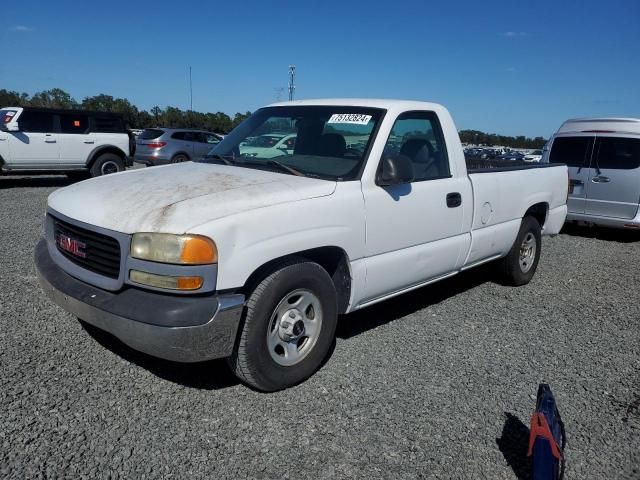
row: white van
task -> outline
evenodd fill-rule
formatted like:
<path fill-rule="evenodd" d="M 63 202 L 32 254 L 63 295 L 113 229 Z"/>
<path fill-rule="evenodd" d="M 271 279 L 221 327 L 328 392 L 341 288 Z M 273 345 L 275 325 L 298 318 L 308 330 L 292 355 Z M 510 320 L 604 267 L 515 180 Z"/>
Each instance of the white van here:
<path fill-rule="evenodd" d="M 610 227 L 633 229 L 640 229 L 640 118 L 587 118 L 567 120 L 545 146 L 543 162 L 568 164 L 569 170 L 568 222 L 595 224 Z"/>
<path fill-rule="evenodd" d="M 62 110 L 21 107 L 5 107 L 0 110 L 0 173 L 6 174 L 37 173 L 65 173 L 76 177 L 97 176 L 124 170 L 131 162 L 132 149 L 135 145 L 126 129 L 121 114 L 73 110 Z"/>

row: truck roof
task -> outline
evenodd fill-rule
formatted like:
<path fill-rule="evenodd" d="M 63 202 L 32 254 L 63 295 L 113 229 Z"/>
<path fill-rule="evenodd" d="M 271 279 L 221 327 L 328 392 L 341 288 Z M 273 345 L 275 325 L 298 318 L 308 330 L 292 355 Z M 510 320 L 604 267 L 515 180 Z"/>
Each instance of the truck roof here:
<path fill-rule="evenodd" d="M 352 106 L 376 108 L 406 110 L 438 110 L 444 108 L 441 104 L 422 101 L 395 99 L 350 98 L 328 98 L 326 99 L 310 99 L 279 102 L 268 105 L 269 107 L 276 106 L 300 106 L 304 105 L 317 106 Z"/>
<path fill-rule="evenodd" d="M 562 124 L 557 133 L 574 133 L 578 132 L 609 133 L 627 133 L 640 134 L 640 118 L 618 117 L 595 117 L 591 118 L 581 118 L 569 119 Z"/>

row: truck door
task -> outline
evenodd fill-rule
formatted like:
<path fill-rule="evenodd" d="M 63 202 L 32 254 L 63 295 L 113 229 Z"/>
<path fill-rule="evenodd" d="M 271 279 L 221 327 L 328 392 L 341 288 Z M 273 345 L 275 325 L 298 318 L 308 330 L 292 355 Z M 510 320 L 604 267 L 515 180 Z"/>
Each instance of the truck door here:
<path fill-rule="evenodd" d="M 14 132 L 8 132 L 8 136 L 10 156 L 6 163 L 12 168 L 44 168 L 59 163 L 59 152 L 58 137 L 54 127 L 54 115 L 50 112 L 42 112 L 30 110 L 24 110 L 17 119 L 20 131 Z"/>
<path fill-rule="evenodd" d="M 383 155 L 405 155 L 411 159 L 414 171 L 414 181 L 408 184 L 385 187 L 376 185 L 374 179 L 363 179 L 363 190 L 366 212 L 366 300 L 371 300 L 413 286 L 454 271 L 460 254 L 466 242 L 466 234 L 464 224 L 464 208 L 472 208 L 472 198 L 470 182 L 466 175 L 453 177 L 443 134 L 436 114 L 432 112 L 404 112 L 396 120 L 387 141 Z"/>
<path fill-rule="evenodd" d="M 554 138 L 551 148 L 549 159 L 549 163 L 562 163 L 567 164 L 569 175 L 569 194 L 567 204 L 568 212 L 584 214 L 585 208 L 587 185 L 589 181 L 589 165 L 595 137 L 592 135 L 585 135 L 577 134 L 569 136 L 558 136 Z"/>
<path fill-rule="evenodd" d="M 631 219 L 636 215 L 640 198 L 640 137 L 633 138 L 612 134 L 605 136 L 598 136 L 595 143 L 594 152 L 589 171 L 589 179 L 586 190 L 586 206 L 585 213 L 592 215 Z"/>

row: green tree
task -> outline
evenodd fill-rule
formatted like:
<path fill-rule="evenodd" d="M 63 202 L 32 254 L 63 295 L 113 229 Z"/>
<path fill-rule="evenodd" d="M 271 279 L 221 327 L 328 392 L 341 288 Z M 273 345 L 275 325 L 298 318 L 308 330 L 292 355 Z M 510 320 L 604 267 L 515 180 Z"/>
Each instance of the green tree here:
<path fill-rule="evenodd" d="M 134 128 L 147 128 L 157 126 L 157 123 L 154 117 L 148 112 L 143 110 L 138 112 Z"/>
<path fill-rule="evenodd" d="M 244 121 L 247 118 L 252 114 L 248 111 L 243 114 L 241 113 L 236 113 L 233 119 L 232 124 L 233 128 L 234 128 Z"/>
<path fill-rule="evenodd" d="M 0 108 L 9 106 L 20 107 L 29 105 L 29 95 L 26 93 L 20 93 L 16 91 L 11 91 L 4 89 L 0 89 Z"/>
<path fill-rule="evenodd" d="M 29 102 L 29 106 L 48 108 L 54 108 L 71 109 L 77 107 L 77 102 L 72 98 L 70 94 L 59 88 L 54 88 L 52 89 L 35 93 L 31 98 Z"/>

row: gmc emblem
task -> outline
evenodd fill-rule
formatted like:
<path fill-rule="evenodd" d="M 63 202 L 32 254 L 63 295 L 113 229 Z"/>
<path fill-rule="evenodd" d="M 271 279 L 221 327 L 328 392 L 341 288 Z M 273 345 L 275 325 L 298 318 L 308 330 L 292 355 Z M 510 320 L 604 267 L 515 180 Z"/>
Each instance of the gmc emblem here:
<path fill-rule="evenodd" d="M 56 243 L 59 248 L 77 257 L 82 258 L 86 258 L 86 253 L 84 250 L 86 244 L 77 240 L 60 233 L 56 239 Z"/>

